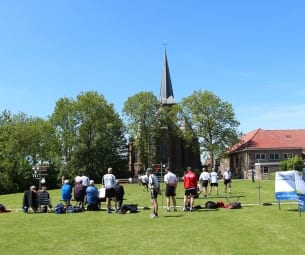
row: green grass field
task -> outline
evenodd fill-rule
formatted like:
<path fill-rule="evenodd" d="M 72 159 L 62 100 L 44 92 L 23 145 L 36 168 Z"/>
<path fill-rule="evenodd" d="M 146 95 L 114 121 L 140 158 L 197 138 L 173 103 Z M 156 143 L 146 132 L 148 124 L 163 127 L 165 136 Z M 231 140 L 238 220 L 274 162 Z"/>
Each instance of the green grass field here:
<path fill-rule="evenodd" d="M 14 210 L 10 213 L 0 213 L 0 247 L 1 255 L 56 254 L 182 254 L 269 254 L 305 254 L 305 248 L 303 236 L 305 226 L 305 214 L 300 216 L 295 202 L 281 203 L 281 208 L 277 205 L 274 196 L 274 181 L 261 181 L 259 190 L 259 182 L 253 183 L 248 180 L 233 180 L 232 187 L 232 195 L 246 196 L 240 198 L 243 208 L 234 210 L 227 209 L 209 210 L 199 210 L 192 212 L 182 212 L 180 207 L 178 212 L 172 212 L 166 213 L 162 205 L 166 205 L 164 196 L 159 196 L 159 219 L 150 219 L 151 210 L 142 210 L 144 206 L 151 207 L 149 193 L 142 191 L 142 187 L 137 184 L 124 184 L 126 204 L 138 204 L 140 212 L 133 214 L 107 214 L 106 211 L 76 213 L 72 214 L 34 213 L 25 214 L 20 209 L 23 194 L 0 195 L 0 203 Z M 60 190 L 49 190 L 54 205 L 60 201 Z M 177 192 L 177 197 L 181 198 L 183 194 L 183 189 L 180 182 Z M 208 200 L 202 199 L 196 199 L 195 205 L 203 205 Z M 220 196 L 224 195 L 222 182 L 220 184 Z M 271 206 L 263 206 L 262 203 L 276 203 Z M 216 202 L 221 200 L 227 204 L 227 200 L 212 198 Z M 182 199 L 177 199 L 178 205 L 182 206 Z"/>

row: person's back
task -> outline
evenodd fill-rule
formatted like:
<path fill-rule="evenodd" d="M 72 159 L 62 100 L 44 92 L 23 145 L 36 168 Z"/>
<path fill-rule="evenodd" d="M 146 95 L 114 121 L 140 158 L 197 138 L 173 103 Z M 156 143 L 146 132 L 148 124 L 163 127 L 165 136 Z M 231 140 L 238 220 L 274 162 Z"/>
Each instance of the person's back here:
<path fill-rule="evenodd" d="M 177 176 L 173 173 L 169 171 L 165 174 L 164 178 L 164 182 L 168 185 L 172 186 L 176 186 L 178 181 Z"/>
<path fill-rule="evenodd" d="M 231 178 L 231 173 L 230 169 L 227 169 L 224 173 L 223 177 L 225 181 L 226 180 L 230 180 Z"/>
<path fill-rule="evenodd" d="M 74 187 L 74 199 L 79 202 L 80 201 L 82 202 L 84 200 L 84 196 L 85 196 L 83 187 L 82 183 L 76 183 Z"/>
<path fill-rule="evenodd" d="M 72 197 L 72 189 L 71 185 L 70 185 L 68 180 L 65 180 L 63 185 L 61 189 L 62 199 L 67 202 L 71 202 L 70 201 Z"/>
<path fill-rule="evenodd" d="M 86 200 L 89 206 L 90 205 L 96 205 L 98 202 L 98 191 L 96 187 L 91 185 L 87 187 L 86 192 Z"/>
<path fill-rule="evenodd" d="M 187 189 L 193 188 L 197 188 L 197 178 L 194 172 L 190 171 L 188 171 L 184 176 L 183 180 L 184 182 L 184 188 Z"/>
<path fill-rule="evenodd" d="M 113 174 L 109 173 L 108 173 L 104 175 L 103 178 L 103 184 L 106 189 L 115 188 L 116 182 L 115 176 Z"/>
<path fill-rule="evenodd" d="M 184 186 L 185 190 L 184 197 L 183 211 L 186 211 L 187 206 L 189 203 L 189 209 L 191 212 L 193 207 L 194 201 L 194 196 L 198 195 L 197 194 L 197 179 L 196 175 L 191 169 L 191 167 L 188 167 L 186 172 L 183 178 Z"/>
<path fill-rule="evenodd" d="M 218 176 L 216 171 L 212 171 L 210 175 L 211 181 L 211 183 L 218 183 Z"/>

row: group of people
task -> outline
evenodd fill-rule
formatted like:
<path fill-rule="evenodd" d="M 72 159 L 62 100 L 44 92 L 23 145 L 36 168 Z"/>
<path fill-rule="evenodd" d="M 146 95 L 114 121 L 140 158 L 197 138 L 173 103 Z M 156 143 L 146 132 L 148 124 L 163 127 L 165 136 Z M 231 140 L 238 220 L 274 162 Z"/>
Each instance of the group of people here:
<path fill-rule="evenodd" d="M 185 189 L 183 201 L 183 211 L 192 211 L 194 206 L 194 199 L 198 196 L 201 191 L 200 186 L 202 186 L 205 198 L 208 194 L 210 195 L 214 186 L 217 196 L 219 195 L 218 186 L 218 181 L 219 177 L 215 169 L 210 173 L 204 168 L 203 168 L 198 180 L 196 175 L 189 166 L 184 174 L 183 179 L 184 190 Z M 166 168 L 166 173 L 164 176 L 164 182 L 166 185 L 165 191 L 166 201 L 166 211 L 170 213 L 170 205 L 171 199 L 173 203 L 173 207 L 174 211 L 177 211 L 176 202 L 176 190 L 178 182 L 177 176 L 168 168 Z M 148 179 L 148 185 L 150 189 L 150 193 L 153 210 L 151 217 L 154 218 L 158 217 L 158 203 L 157 199 L 159 194 L 161 194 L 160 189 L 160 185 L 157 176 L 153 172 L 151 168 L 148 168 L 146 172 Z M 231 193 L 231 188 L 232 176 L 231 172 L 228 167 L 223 174 L 223 179 L 225 187 L 225 192 Z"/>
<path fill-rule="evenodd" d="M 102 199 L 105 199 L 107 212 L 110 213 L 113 211 L 118 212 L 122 208 L 125 191 L 123 187 L 113 174 L 111 166 L 109 167 L 106 174 L 102 178 L 102 186 L 104 190 L 104 196 L 101 196 L 101 191 L 95 185 L 94 180 L 91 180 L 85 175 L 75 177 L 75 184 L 73 189 L 69 180 L 62 177 L 62 183 L 61 194 L 66 206 L 71 205 L 72 195 L 73 191 L 73 200 L 77 202 L 82 209 L 93 210 L 99 210 Z M 202 187 L 205 198 L 208 194 L 210 195 L 213 187 L 214 187 L 217 195 L 219 195 L 218 186 L 219 177 L 216 171 L 214 169 L 210 174 L 204 167 L 197 181 L 196 175 L 189 166 L 183 177 L 184 192 L 183 203 L 183 211 L 192 211 L 194 206 L 194 199 L 198 196 Z M 145 189 L 146 187 L 150 189 L 150 195 L 152 206 L 152 212 L 151 217 L 154 218 L 158 217 L 158 197 L 161 193 L 160 184 L 158 178 L 153 172 L 152 168 L 148 168 L 142 182 Z M 173 210 L 177 212 L 176 191 L 178 180 L 177 176 L 168 168 L 166 168 L 166 173 L 164 176 L 166 203 L 166 211 L 170 213 L 170 203 L 173 202 Z M 29 190 L 25 191 L 23 201 L 23 208 L 25 212 L 31 207 L 36 212 L 39 206 L 38 195 L 39 194 L 35 186 L 31 186 Z M 232 176 L 229 168 L 224 171 L 223 178 L 225 188 L 225 192 L 231 192 L 231 188 Z M 42 185 L 40 192 L 46 192 L 49 199 L 49 195 L 46 190 L 46 186 Z M 114 210 L 111 205 L 111 204 L 112 200 L 114 204 Z"/>
<path fill-rule="evenodd" d="M 99 194 L 101 192 L 95 185 L 94 180 L 90 180 L 87 176 L 84 175 L 75 177 L 75 184 L 73 190 L 69 180 L 62 179 L 63 184 L 61 189 L 62 199 L 66 205 L 70 205 L 72 198 L 72 190 L 73 192 L 73 199 L 77 202 L 79 207 L 83 209 L 92 210 L 99 210 L 101 202 L 105 195 L 107 213 L 112 213 L 111 201 L 115 202 L 114 203 L 114 209 L 116 213 L 121 209 L 125 192 L 123 187 L 120 183 L 112 173 L 112 169 L 113 168 L 109 167 L 106 174 L 102 177 L 102 184 L 104 191 L 104 195 Z"/>
<path fill-rule="evenodd" d="M 29 212 L 27 211 L 32 210 L 34 212 L 47 212 L 49 208 L 52 208 L 51 200 L 46 184 L 44 179 L 40 184 L 40 189 L 37 189 L 35 185 L 30 186 L 30 188 L 24 192 L 23 198 L 22 201 L 22 210 L 25 212 Z"/>
<path fill-rule="evenodd" d="M 216 195 L 219 195 L 219 191 L 218 187 L 219 177 L 217 172 L 215 168 L 210 174 L 206 169 L 207 168 L 203 168 L 201 173 L 199 177 L 199 181 L 201 184 L 205 198 L 208 194 L 211 195 L 212 189 L 214 186 L 216 193 Z M 231 193 L 231 189 L 232 175 L 231 170 L 228 168 L 224 171 L 223 176 L 223 180 L 225 187 L 225 193 L 229 192 L 230 193 Z"/>

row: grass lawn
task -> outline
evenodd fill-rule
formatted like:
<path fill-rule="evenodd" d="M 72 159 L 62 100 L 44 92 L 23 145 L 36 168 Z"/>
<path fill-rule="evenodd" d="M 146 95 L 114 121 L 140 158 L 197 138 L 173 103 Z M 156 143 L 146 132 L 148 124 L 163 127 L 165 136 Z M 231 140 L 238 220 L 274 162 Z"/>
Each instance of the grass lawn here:
<path fill-rule="evenodd" d="M 182 212 L 180 207 L 178 212 L 166 213 L 162 205 L 166 205 L 164 196 L 159 196 L 159 219 L 150 219 L 151 210 L 142 210 L 146 206 L 151 207 L 148 192 L 143 192 L 141 187 L 137 184 L 124 184 L 126 204 L 136 203 L 141 208 L 137 214 L 108 214 L 104 211 L 57 215 L 53 213 L 33 213 L 25 214 L 20 210 L 23 194 L 0 195 L 0 203 L 13 210 L 13 212 L 0 214 L 0 250 L 2 255 L 55 254 L 157 254 L 227 254 L 305 254 L 305 248 L 303 236 L 305 226 L 305 214 L 300 216 L 295 202 L 282 203 L 281 208 L 276 204 L 269 206 L 263 206 L 262 203 L 276 203 L 274 196 L 274 181 L 264 181 L 253 183 L 248 180 L 233 180 L 232 187 L 232 195 L 246 196 L 240 198 L 243 208 L 234 210 L 227 209 L 209 210 L 199 210 L 192 212 Z M 60 190 L 49 190 L 54 205 L 60 200 Z M 182 185 L 180 182 L 177 192 L 177 197 L 181 198 L 183 193 Z M 203 205 L 208 200 L 202 199 L 196 199 L 195 205 Z M 223 191 L 224 185 L 220 182 L 220 196 L 225 195 Z M 228 202 L 223 198 L 219 199 L 213 198 L 215 202 L 219 201 Z M 177 198 L 178 205 L 182 205 L 182 200 Z"/>

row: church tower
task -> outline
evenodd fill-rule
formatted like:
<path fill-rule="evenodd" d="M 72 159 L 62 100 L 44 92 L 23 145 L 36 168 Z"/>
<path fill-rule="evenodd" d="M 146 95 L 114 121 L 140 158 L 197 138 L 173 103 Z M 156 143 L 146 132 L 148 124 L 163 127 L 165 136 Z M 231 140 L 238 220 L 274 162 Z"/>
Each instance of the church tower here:
<path fill-rule="evenodd" d="M 189 166 L 195 169 L 195 168 L 200 169 L 201 167 L 199 144 L 197 138 L 191 145 L 186 143 L 182 138 L 177 136 L 174 132 L 172 126 L 176 124 L 172 123 L 168 123 L 166 130 L 167 134 L 167 139 L 160 141 L 160 149 L 162 162 L 166 162 L 166 165 L 173 169 L 174 171 L 180 169 L 185 169 Z M 164 60 L 162 74 L 160 92 L 160 101 L 161 107 L 171 107 L 176 104 L 174 99 L 174 95 L 173 90 L 169 68 L 166 50 L 165 48 L 164 56 Z"/>
<path fill-rule="evenodd" d="M 166 51 L 165 49 L 164 56 L 164 62 L 163 66 L 161 82 L 160 95 L 160 99 L 161 105 L 171 105 L 175 104 L 174 99 L 174 95 L 171 80 L 168 63 Z"/>

